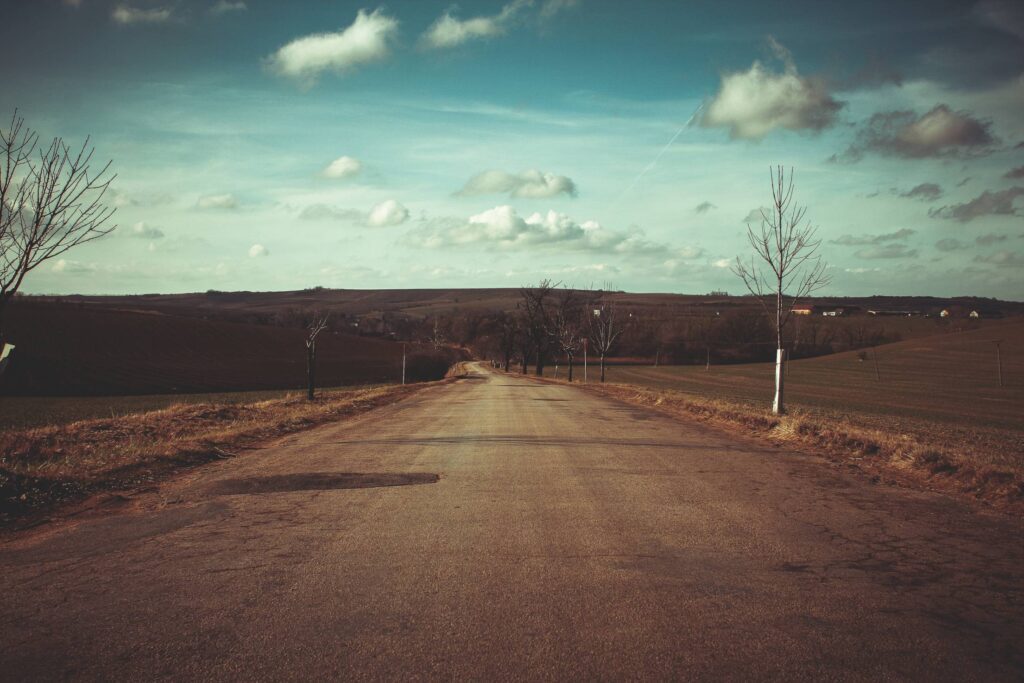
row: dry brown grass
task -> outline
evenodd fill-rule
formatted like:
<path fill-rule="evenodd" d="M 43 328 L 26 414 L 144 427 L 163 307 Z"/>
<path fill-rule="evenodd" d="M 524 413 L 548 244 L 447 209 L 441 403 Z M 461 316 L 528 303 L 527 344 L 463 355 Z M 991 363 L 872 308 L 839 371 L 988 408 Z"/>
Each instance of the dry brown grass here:
<path fill-rule="evenodd" d="M 322 392 L 313 403 L 297 396 L 244 404 L 201 404 L 179 405 L 155 411 L 112 418 L 80 421 L 64 425 L 0 432 L 0 523 L 7 523 L 27 513 L 82 498 L 95 492 L 129 489 L 148 484 L 179 469 L 231 456 L 263 440 L 357 414 L 394 402 L 431 385 L 427 383 Z"/>
<path fill-rule="evenodd" d="M 681 415 L 733 428 L 740 426 L 757 435 L 799 446 L 808 447 L 835 460 L 851 464 L 872 475 L 897 483 L 970 497 L 1019 514 L 1024 511 L 1024 477 L 1019 468 L 1002 468 L 979 462 L 969 445 L 946 441 L 941 434 L 932 439 L 922 430 L 892 428 L 884 430 L 870 428 L 836 416 L 825 418 L 815 413 L 796 410 L 784 416 L 775 416 L 765 409 L 721 399 L 702 398 L 671 390 L 646 388 L 622 384 L 590 385 L 586 389 L 628 402 L 651 407 L 676 416 Z"/>

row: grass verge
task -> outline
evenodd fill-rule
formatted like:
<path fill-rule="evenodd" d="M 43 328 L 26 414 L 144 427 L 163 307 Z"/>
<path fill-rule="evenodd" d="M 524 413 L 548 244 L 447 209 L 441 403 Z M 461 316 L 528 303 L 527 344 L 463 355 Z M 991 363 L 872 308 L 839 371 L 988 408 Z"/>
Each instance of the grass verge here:
<path fill-rule="evenodd" d="M 423 383 L 323 391 L 312 403 L 298 396 L 234 404 L 214 403 L 182 404 L 150 412 L 0 433 L 0 525 L 6 526 L 63 504 L 74 502 L 96 493 L 144 487 L 180 469 L 230 457 L 265 440 L 342 418 L 349 417 L 395 402 L 432 384 Z"/>
<path fill-rule="evenodd" d="M 739 426 L 756 435 L 776 441 L 810 448 L 836 461 L 852 465 L 878 478 L 902 485 L 939 491 L 982 501 L 994 507 L 1018 514 L 1024 513 L 1024 475 L 1019 468 L 1002 468 L 980 463 L 970 451 L 940 439 L 929 440 L 918 430 L 881 430 L 865 427 L 843 418 L 795 410 L 784 416 L 776 416 L 764 409 L 719 399 L 706 399 L 670 390 L 645 388 L 626 384 L 588 384 L 584 389 L 623 401 L 656 409 L 674 416 L 682 416 L 733 428 Z"/>

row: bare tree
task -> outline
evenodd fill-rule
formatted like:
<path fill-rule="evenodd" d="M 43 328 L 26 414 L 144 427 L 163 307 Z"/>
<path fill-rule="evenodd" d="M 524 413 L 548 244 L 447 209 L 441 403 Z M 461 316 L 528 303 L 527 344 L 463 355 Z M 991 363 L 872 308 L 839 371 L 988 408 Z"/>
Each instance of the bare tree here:
<path fill-rule="evenodd" d="M 90 168 L 94 152 L 88 137 L 76 152 L 59 136 L 44 147 L 39 146 L 39 134 L 28 127 L 15 110 L 8 130 L 0 129 L 0 349 L 3 344 L 3 317 L 6 306 L 21 286 L 26 275 L 42 263 L 59 256 L 76 246 L 104 236 L 117 226 L 104 227 L 115 210 L 103 204 L 103 197 L 115 176 L 108 174 L 111 161 L 94 174 Z"/>
<path fill-rule="evenodd" d="M 625 329 L 625 325 L 618 317 L 618 312 L 615 303 L 610 301 L 591 304 L 589 314 L 585 314 L 588 324 L 590 346 L 600 356 L 600 381 L 605 382 L 606 357 L 613 349 L 618 339 Z"/>
<path fill-rule="evenodd" d="M 773 322 L 776 339 L 776 386 L 773 404 L 773 414 L 785 413 L 783 388 L 785 353 L 783 343 L 783 332 L 798 301 L 831 282 L 825 264 L 817 253 L 821 242 L 816 236 L 817 228 L 804 221 L 806 210 L 794 202 L 793 169 L 786 180 L 783 168 L 780 164 L 776 170 L 769 169 L 773 204 L 769 209 L 762 209 L 760 227 L 757 231 L 748 224 L 748 240 L 754 252 L 748 263 L 738 256 L 732 270 L 740 278 L 752 295 L 756 296 Z"/>
<path fill-rule="evenodd" d="M 551 307 L 549 301 L 556 285 L 547 279 L 543 279 L 536 287 L 531 288 L 525 287 L 520 289 L 524 326 L 524 334 L 529 339 L 530 347 L 535 355 L 535 372 L 536 376 L 542 376 L 545 363 L 553 340 L 552 333 L 554 328 Z"/>
<path fill-rule="evenodd" d="M 314 401 L 315 387 L 316 342 L 317 337 L 323 330 L 327 328 L 328 318 L 327 314 L 314 313 L 306 328 L 307 335 L 305 341 L 307 352 L 306 358 L 307 362 L 307 400 Z"/>
<path fill-rule="evenodd" d="M 553 316 L 553 333 L 556 346 L 566 357 L 568 368 L 568 382 L 573 382 L 574 358 L 581 348 L 585 336 L 582 325 L 581 318 L 583 301 L 576 291 L 566 287 L 558 298 L 557 304 Z"/>
<path fill-rule="evenodd" d="M 521 332 L 517 317 L 503 311 L 499 316 L 497 333 L 498 339 L 498 344 L 502 359 L 502 369 L 508 373 L 513 354 L 516 348 Z"/>

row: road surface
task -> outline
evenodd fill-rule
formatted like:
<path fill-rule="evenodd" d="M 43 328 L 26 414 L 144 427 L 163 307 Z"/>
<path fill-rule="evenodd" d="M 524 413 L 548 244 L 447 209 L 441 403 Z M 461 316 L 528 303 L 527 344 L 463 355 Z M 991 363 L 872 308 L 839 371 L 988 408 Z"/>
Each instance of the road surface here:
<path fill-rule="evenodd" d="M 206 679 L 228 680 L 399 679 L 816 679 L 1019 680 L 1024 674 L 1024 551 L 1021 521 L 973 512 L 946 498 L 879 485 L 814 458 L 615 402 L 569 387 L 498 375 L 479 367 L 472 378 L 433 388 L 355 420 L 295 434 L 238 458 L 197 469 L 103 516 L 54 527 L 0 545 L 4 589 L 0 619 L 0 676 L 4 679 Z"/>

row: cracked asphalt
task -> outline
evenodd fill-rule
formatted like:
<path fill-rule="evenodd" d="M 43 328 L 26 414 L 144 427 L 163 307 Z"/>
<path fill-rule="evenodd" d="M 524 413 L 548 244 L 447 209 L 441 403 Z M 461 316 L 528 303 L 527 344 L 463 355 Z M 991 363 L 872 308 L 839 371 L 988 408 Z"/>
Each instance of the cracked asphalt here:
<path fill-rule="evenodd" d="M 354 419 L 286 437 L 240 457 L 205 466 L 102 510 L 5 540 L 0 547 L 3 588 L 0 615 L 0 677 L 7 680 L 583 679 L 1022 680 L 1024 667 L 1024 522 L 970 508 L 943 496 L 882 486 L 828 462 L 557 385 L 477 370 L 470 379 L 425 390 L 406 400 Z"/>

